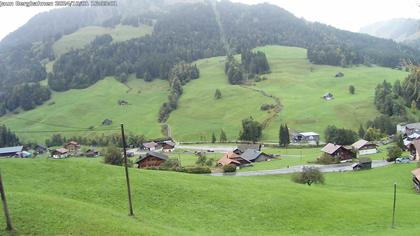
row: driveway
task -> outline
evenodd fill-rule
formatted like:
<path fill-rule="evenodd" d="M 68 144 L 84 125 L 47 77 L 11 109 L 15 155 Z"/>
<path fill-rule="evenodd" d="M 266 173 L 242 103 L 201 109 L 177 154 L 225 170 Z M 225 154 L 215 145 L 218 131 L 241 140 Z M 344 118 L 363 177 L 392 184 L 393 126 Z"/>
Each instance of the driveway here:
<path fill-rule="evenodd" d="M 341 163 L 343 164 L 322 165 L 312 164 L 295 166 L 288 168 L 270 170 L 250 171 L 246 172 L 226 173 L 228 174 L 222 173 L 213 173 L 208 175 L 213 176 L 238 176 L 236 177 L 245 176 L 259 176 L 270 175 L 289 174 L 299 172 L 301 172 L 303 167 L 315 167 L 320 169 L 320 171 L 325 173 L 332 172 L 339 172 L 352 171 L 352 165 L 355 163 Z M 393 164 L 386 161 L 374 160 L 372 163 L 372 168 L 377 168 L 387 166 Z"/>

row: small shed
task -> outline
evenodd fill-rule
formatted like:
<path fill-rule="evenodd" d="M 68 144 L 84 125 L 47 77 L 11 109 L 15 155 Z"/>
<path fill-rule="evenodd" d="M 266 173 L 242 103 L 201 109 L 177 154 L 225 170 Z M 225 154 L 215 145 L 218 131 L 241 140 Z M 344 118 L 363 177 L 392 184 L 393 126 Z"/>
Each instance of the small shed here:
<path fill-rule="evenodd" d="M 105 119 L 102 123 L 102 125 L 107 126 L 111 125 L 113 122 L 111 119 Z"/>
<path fill-rule="evenodd" d="M 371 169 L 372 167 L 372 161 L 371 159 L 366 157 L 363 157 L 359 159 L 359 163 L 357 163 L 352 166 L 353 168 L 353 170 L 364 170 Z"/>
<path fill-rule="evenodd" d="M 321 97 L 324 99 L 328 101 L 334 99 L 334 97 L 332 93 L 329 92 L 325 94 Z"/>
<path fill-rule="evenodd" d="M 15 156 L 23 150 L 23 146 L 17 146 L 13 147 L 8 147 L 0 148 L 0 157 L 10 157 Z"/>
<path fill-rule="evenodd" d="M 150 151 L 150 152 L 147 153 L 139 158 L 136 162 L 137 165 L 138 163 L 138 168 L 157 167 L 158 167 L 169 159 L 169 157 L 164 154 Z"/>
<path fill-rule="evenodd" d="M 334 76 L 337 78 L 339 78 L 344 77 L 344 73 L 340 72 L 339 72 Z"/>

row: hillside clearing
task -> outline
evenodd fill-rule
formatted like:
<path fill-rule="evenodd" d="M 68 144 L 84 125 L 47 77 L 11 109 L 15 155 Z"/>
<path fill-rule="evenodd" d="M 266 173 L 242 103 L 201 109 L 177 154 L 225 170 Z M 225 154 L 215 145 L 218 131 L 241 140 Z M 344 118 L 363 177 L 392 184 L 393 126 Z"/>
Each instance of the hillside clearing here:
<path fill-rule="evenodd" d="M 120 42 L 129 40 L 135 38 L 139 38 L 152 33 L 153 27 L 148 26 L 144 25 L 137 27 L 123 25 L 119 25 L 114 28 L 109 28 L 97 26 L 92 26 L 84 27 L 73 33 L 68 35 L 64 36 L 56 42 L 54 43 L 53 48 L 55 55 L 58 57 L 64 54 L 72 49 L 80 49 L 82 48 L 91 42 L 98 36 L 106 34 L 110 34 L 113 38 L 113 42 Z"/>

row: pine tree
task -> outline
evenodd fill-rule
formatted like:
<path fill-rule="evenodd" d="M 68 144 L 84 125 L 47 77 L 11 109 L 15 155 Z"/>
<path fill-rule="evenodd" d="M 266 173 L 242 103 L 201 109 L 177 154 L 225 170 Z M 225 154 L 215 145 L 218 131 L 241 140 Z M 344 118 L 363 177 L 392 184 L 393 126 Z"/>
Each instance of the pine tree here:
<path fill-rule="evenodd" d="M 215 143 L 216 141 L 216 137 L 213 131 L 212 136 L 212 143 Z"/>
<path fill-rule="evenodd" d="M 283 140 L 284 134 L 284 128 L 282 124 L 280 125 L 279 134 L 279 146 L 282 146 L 284 142 L 284 138 Z"/>
<path fill-rule="evenodd" d="M 361 123 L 358 131 L 358 135 L 360 138 L 364 138 L 366 132 L 365 131 L 362 124 Z"/>
<path fill-rule="evenodd" d="M 284 128 L 285 136 L 285 146 L 288 146 L 290 143 L 290 137 L 289 130 L 287 125 L 286 123 Z"/>
<path fill-rule="evenodd" d="M 221 129 L 220 138 L 220 142 L 223 143 L 227 142 L 227 138 L 226 134 L 223 129 Z"/>

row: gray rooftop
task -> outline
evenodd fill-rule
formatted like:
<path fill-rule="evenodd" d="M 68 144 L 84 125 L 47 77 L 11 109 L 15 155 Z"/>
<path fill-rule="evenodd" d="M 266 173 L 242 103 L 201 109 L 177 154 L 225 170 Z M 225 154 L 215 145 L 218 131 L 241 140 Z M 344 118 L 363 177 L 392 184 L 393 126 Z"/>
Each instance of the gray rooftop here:
<path fill-rule="evenodd" d="M 12 153 L 21 152 L 23 150 L 23 146 L 16 146 L 14 147 L 10 147 L 0 148 L 0 154 L 5 154 Z"/>
<path fill-rule="evenodd" d="M 244 159 L 250 161 L 252 161 L 256 159 L 260 156 L 262 152 L 252 149 L 248 149 L 240 156 Z"/>

